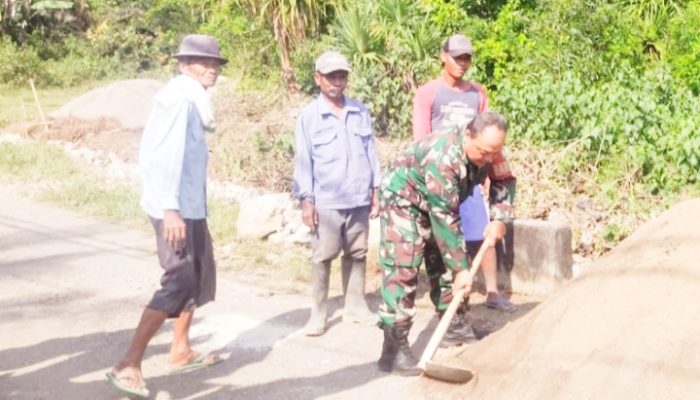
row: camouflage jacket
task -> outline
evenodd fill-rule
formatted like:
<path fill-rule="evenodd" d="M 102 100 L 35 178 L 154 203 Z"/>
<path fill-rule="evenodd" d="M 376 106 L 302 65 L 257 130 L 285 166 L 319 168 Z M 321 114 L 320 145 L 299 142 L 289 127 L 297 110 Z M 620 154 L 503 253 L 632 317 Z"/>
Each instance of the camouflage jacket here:
<path fill-rule="evenodd" d="M 438 131 L 422 140 L 414 143 L 397 159 L 391 164 L 381 184 L 381 196 L 388 206 L 411 208 L 428 217 L 433 234 L 447 266 L 454 271 L 460 271 L 467 268 L 467 260 L 462 230 L 459 217 L 459 205 L 469 195 L 476 184 L 483 183 L 488 175 L 491 181 L 489 196 L 491 207 L 491 218 L 508 222 L 511 214 L 511 205 L 514 199 L 516 181 L 502 155 L 494 163 L 480 168 L 470 162 L 464 153 L 462 132 L 460 128 L 453 126 Z"/>

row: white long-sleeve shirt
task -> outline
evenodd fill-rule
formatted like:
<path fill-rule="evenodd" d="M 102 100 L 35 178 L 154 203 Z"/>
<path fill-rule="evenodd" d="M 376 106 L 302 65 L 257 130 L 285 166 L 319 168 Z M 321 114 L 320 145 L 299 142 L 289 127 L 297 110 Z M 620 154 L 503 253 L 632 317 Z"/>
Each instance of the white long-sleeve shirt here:
<path fill-rule="evenodd" d="M 139 157 L 139 164 L 143 187 L 141 206 L 148 215 L 161 220 L 165 210 L 179 210 L 181 217 L 187 219 L 205 219 L 208 213 L 206 201 L 206 175 L 208 156 L 208 148 L 205 138 L 205 129 L 193 101 L 189 97 L 178 80 L 193 78 L 182 75 L 173 79 L 155 96 L 153 108 L 150 114 L 142 136 Z"/>

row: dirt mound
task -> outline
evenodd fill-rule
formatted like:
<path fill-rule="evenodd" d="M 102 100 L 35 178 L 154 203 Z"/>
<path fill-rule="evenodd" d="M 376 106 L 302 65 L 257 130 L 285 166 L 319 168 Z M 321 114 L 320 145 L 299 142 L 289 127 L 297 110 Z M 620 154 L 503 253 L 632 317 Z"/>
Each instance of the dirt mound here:
<path fill-rule="evenodd" d="M 37 122 L 26 125 L 14 124 L 8 128 L 22 132 L 26 132 L 32 137 L 44 140 L 59 140 L 69 142 L 95 150 L 101 150 L 113 153 L 125 161 L 136 161 L 141 132 L 150 112 L 154 95 L 164 86 L 163 82 L 152 79 L 134 79 L 117 81 L 106 86 L 95 89 L 75 98 L 50 114 L 50 120 L 47 128 Z"/>
<path fill-rule="evenodd" d="M 95 89 L 70 101 L 59 109 L 49 115 L 53 118 L 62 118 L 71 117 L 89 120 L 103 118 L 113 118 L 123 127 L 129 129 L 142 128 L 145 124 L 150 111 L 153 97 L 165 84 L 161 81 L 150 79 L 134 79 L 118 81 L 103 87 Z"/>
<path fill-rule="evenodd" d="M 700 198 L 678 204 L 656 219 L 646 224 L 612 251 L 596 261 L 587 272 L 552 296 L 524 317 L 462 352 L 456 358 L 442 359 L 443 363 L 456 365 L 477 371 L 477 377 L 465 386 L 451 386 L 424 379 L 425 398 L 462 399 L 681 399 L 700 398 L 700 304 L 697 300 L 700 289 L 700 271 L 697 267 L 697 244 L 700 240 Z"/>
<path fill-rule="evenodd" d="M 136 162 L 138 157 L 138 149 L 142 130 L 138 128 L 123 128 L 115 118 L 105 118 L 83 119 L 72 117 L 53 119 L 46 130 L 42 124 L 33 124 L 26 129 L 29 136 L 33 138 L 47 141 L 54 140 L 69 142 L 77 146 L 84 146 L 93 150 L 100 150 L 114 154 L 123 161 Z"/>

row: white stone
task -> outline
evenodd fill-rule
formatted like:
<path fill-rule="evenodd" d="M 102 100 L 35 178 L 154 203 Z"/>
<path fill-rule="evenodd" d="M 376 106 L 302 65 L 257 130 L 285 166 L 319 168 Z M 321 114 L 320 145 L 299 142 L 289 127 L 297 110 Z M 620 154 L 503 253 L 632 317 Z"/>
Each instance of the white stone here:
<path fill-rule="evenodd" d="M 26 142 L 27 140 L 23 137 L 18 134 L 12 133 L 4 133 L 0 134 L 0 143 L 7 143 L 16 144 Z"/>
<path fill-rule="evenodd" d="M 283 222 L 283 215 L 284 209 L 288 207 L 290 200 L 289 194 L 281 193 L 260 196 L 246 200 L 240 202 L 240 208 L 238 220 L 236 224 L 238 235 L 240 237 L 249 237 L 261 239 L 267 238 L 270 235 L 281 230 Z"/>

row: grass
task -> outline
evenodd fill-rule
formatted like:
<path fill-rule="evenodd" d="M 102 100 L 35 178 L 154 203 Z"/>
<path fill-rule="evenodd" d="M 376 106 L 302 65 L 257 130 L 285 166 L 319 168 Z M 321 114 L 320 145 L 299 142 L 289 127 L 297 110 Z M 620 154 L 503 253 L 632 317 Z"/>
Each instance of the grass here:
<path fill-rule="evenodd" d="M 310 250 L 305 251 L 296 247 L 286 247 L 276 243 L 254 239 L 235 239 L 231 251 L 223 255 L 228 262 L 226 269 L 233 271 L 265 276 L 269 275 L 273 279 L 272 286 L 293 286 L 297 283 L 304 283 L 309 281 L 310 273 Z M 260 271 L 257 267 L 263 267 L 265 271 Z"/>
<path fill-rule="evenodd" d="M 138 196 L 131 187 L 121 184 L 106 184 L 104 178 L 93 172 L 92 168 L 73 159 L 57 148 L 47 144 L 38 142 L 29 142 L 22 144 L 0 144 L 0 179 L 6 182 L 22 184 L 32 196 L 40 200 L 48 201 L 80 212 L 84 214 L 98 217 L 130 227 L 139 228 L 146 228 L 148 223 L 138 205 Z"/>
<path fill-rule="evenodd" d="M 29 143 L 25 145 L 20 145 L 8 143 L 0 144 L 0 174 L 5 175 L 7 179 L 24 182 L 33 182 L 37 183 L 42 181 L 61 180 L 67 179 L 80 174 L 80 168 L 71 159 L 60 150 L 45 144 L 37 143 Z"/>
<path fill-rule="evenodd" d="M 0 127 L 6 126 L 11 123 L 20 123 L 30 121 L 40 121 L 40 115 L 31 88 L 28 83 L 25 87 L 13 87 L 4 85 L 0 85 Z M 90 87 L 86 85 L 77 87 L 63 88 L 37 88 L 37 96 L 43 111 L 46 116 L 51 112 L 59 108 L 73 98 L 87 91 Z"/>

